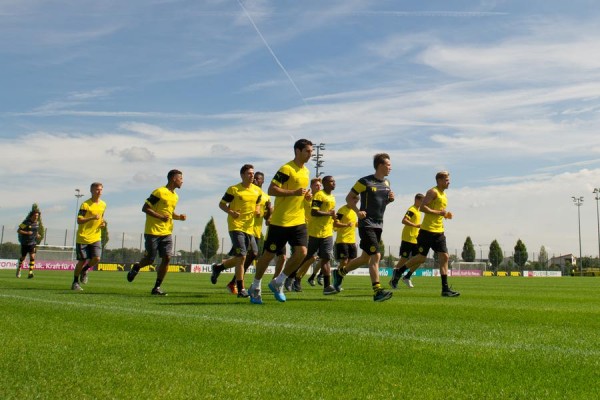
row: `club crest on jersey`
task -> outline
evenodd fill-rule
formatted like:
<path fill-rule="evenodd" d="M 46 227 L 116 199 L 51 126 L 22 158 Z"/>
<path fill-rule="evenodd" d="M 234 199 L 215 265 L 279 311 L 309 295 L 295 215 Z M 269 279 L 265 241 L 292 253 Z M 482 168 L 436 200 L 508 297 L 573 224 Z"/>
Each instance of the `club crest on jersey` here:
<path fill-rule="evenodd" d="M 271 252 L 275 252 L 277 249 L 276 245 L 275 244 L 271 244 L 269 248 Z"/>
<path fill-rule="evenodd" d="M 377 247 L 375 246 L 371 246 L 370 249 L 371 252 L 375 252 L 377 249 Z"/>

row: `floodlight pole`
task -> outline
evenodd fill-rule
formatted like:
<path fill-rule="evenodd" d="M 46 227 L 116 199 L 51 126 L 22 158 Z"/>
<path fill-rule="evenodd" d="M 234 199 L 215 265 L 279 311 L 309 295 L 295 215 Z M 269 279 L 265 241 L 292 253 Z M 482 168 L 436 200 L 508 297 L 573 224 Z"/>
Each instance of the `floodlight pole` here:
<path fill-rule="evenodd" d="M 316 153 L 312 158 L 315 162 L 316 178 L 320 177 L 323 173 L 319 172 L 319 168 L 322 168 L 323 166 L 324 161 L 320 159 L 323 158 L 322 150 L 323 152 L 325 149 L 325 144 L 323 143 L 319 143 L 319 144 L 314 146 L 314 149 L 316 149 Z"/>
<path fill-rule="evenodd" d="M 599 205 L 600 195 L 600 188 L 594 188 L 594 189 L 593 193 L 597 195 L 595 197 L 597 208 L 597 217 L 598 235 L 598 239 L 599 263 L 599 267 L 600 265 L 600 213 L 598 205 Z"/>
<path fill-rule="evenodd" d="M 75 260 L 75 249 L 76 243 L 77 225 L 77 221 L 79 210 L 79 199 L 85 195 L 81 194 L 80 189 L 75 189 L 76 204 L 75 215 L 74 226 L 73 239 L 72 260 L 72 261 Z"/>
<path fill-rule="evenodd" d="M 581 233 L 580 212 L 580 208 L 583 203 L 584 198 L 583 197 L 583 196 L 578 197 L 572 196 L 573 201 L 575 206 L 577 206 L 578 210 L 578 217 L 579 239 L 579 251 L 580 257 L 579 268 L 580 276 L 583 276 L 582 263 L 582 256 L 581 237 Z"/>

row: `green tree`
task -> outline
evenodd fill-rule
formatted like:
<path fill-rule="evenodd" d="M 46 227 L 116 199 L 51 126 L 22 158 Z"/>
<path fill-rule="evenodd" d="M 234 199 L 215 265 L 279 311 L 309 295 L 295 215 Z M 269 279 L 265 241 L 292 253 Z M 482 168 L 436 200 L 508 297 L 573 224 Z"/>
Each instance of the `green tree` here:
<path fill-rule="evenodd" d="M 548 255 L 544 245 L 542 245 L 539 252 L 538 258 L 538 262 L 541 267 L 543 267 L 540 269 L 543 269 L 548 266 Z"/>
<path fill-rule="evenodd" d="M 525 245 L 519 238 L 514 248 L 514 262 L 522 269 L 525 265 L 528 259 L 528 254 L 527 249 Z"/>
<path fill-rule="evenodd" d="M 209 262 L 217 253 L 219 246 L 219 240 L 215 222 L 213 216 L 206 225 L 203 233 L 201 237 L 200 250 L 205 258 L 205 262 Z"/>
<path fill-rule="evenodd" d="M 488 257 L 488 259 L 492 266 L 495 271 L 497 271 L 498 267 L 499 267 L 503 260 L 503 252 L 497 240 L 493 240 L 493 241 L 490 245 Z"/>
<path fill-rule="evenodd" d="M 476 254 L 473 243 L 470 237 L 471 236 L 468 236 L 463 246 L 463 251 L 462 249 L 461 255 L 462 259 L 466 262 L 472 262 L 476 259 Z"/>

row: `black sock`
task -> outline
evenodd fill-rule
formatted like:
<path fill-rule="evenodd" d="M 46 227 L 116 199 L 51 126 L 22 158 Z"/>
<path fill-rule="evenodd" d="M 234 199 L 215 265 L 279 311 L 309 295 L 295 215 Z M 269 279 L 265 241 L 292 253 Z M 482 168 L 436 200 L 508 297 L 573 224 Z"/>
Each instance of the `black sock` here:
<path fill-rule="evenodd" d="M 411 277 L 413 273 L 413 271 L 412 271 L 408 270 L 410 271 L 403 277 L 406 279 L 411 279 Z"/>
<path fill-rule="evenodd" d="M 244 288 L 244 281 L 242 280 L 236 280 L 236 284 L 238 291 L 239 294 Z"/>
<path fill-rule="evenodd" d="M 155 283 L 154 289 L 155 288 L 159 288 L 162 283 L 162 279 L 157 279 Z"/>
<path fill-rule="evenodd" d="M 442 290 L 447 290 L 449 288 L 448 285 L 448 276 L 446 275 L 441 275 L 442 286 Z"/>
<path fill-rule="evenodd" d="M 90 266 L 87 265 L 83 267 L 82 272 L 84 272 L 90 269 Z"/>
<path fill-rule="evenodd" d="M 74 280 L 73 283 L 79 283 L 79 276 L 74 276 Z"/>
<path fill-rule="evenodd" d="M 314 273 L 312 273 L 309 278 L 308 280 L 314 280 L 316 276 L 316 274 Z"/>
<path fill-rule="evenodd" d="M 219 273 L 225 270 L 225 268 L 223 264 L 217 264 L 215 267 L 215 271 L 219 272 Z"/>
<path fill-rule="evenodd" d="M 331 285 L 331 277 L 329 275 L 325 275 L 323 276 L 324 282 L 324 287 L 327 287 Z"/>
<path fill-rule="evenodd" d="M 402 277 L 403 273 L 407 271 L 409 269 L 405 266 L 402 266 L 402 267 L 398 269 L 398 276 L 399 278 Z"/>

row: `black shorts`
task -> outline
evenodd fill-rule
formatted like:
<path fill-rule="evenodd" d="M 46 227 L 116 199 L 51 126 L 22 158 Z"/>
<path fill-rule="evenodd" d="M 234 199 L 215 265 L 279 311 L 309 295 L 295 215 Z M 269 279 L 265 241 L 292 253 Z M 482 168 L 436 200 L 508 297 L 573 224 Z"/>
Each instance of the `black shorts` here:
<path fill-rule="evenodd" d="M 417 239 L 418 249 L 418 253 L 426 257 L 430 249 L 438 253 L 448 253 L 446 242 L 446 238 L 443 232 L 439 233 L 430 232 L 425 230 L 420 230 Z"/>
<path fill-rule="evenodd" d="M 21 247 L 21 257 L 23 258 L 27 256 L 27 254 L 30 254 L 35 255 L 36 251 L 36 244 L 22 244 Z"/>
<path fill-rule="evenodd" d="M 266 239 L 264 245 L 264 251 L 268 251 L 272 253 L 278 253 L 287 243 L 293 247 L 302 246 L 306 247 L 308 238 L 306 223 L 297 226 L 285 227 L 274 225 L 269 225 Z"/>
<path fill-rule="evenodd" d="M 355 243 L 338 243 L 335 245 L 336 257 L 337 261 L 347 259 L 349 260 L 357 257 L 357 247 Z"/>
<path fill-rule="evenodd" d="M 402 258 L 409 258 L 418 254 L 419 253 L 418 248 L 418 244 L 416 243 L 412 243 L 404 241 L 402 241 L 400 247 L 399 256 Z"/>
<path fill-rule="evenodd" d="M 76 243 L 76 253 L 78 261 L 89 260 L 95 258 L 100 258 L 102 250 L 101 243 L 100 241 L 88 244 L 84 244 Z"/>
<path fill-rule="evenodd" d="M 373 255 L 379 253 L 379 244 L 381 239 L 382 229 L 380 228 L 363 228 L 359 227 L 358 229 L 360 238 L 360 245 L 359 247 L 369 255 Z"/>
<path fill-rule="evenodd" d="M 312 257 L 316 253 L 321 260 L 327 261 L 333 259 L 333 237 L 320 238 L 309 236 L 307 256 Z"/>
<path fill-rule="evenodd" d="M 166 256 L 171 257 L 173 256 L 173 242 L 172 235 L 159 236 L 147 234 L 144 234 L 145 244 L 145 250 L 144 259 L 152 263 L 156 257 L 157 253 L 162 259 Z"/>
<path fill-rule="evenodd" d="M 239 231 L 229 231 L 230 237 L 232 244 L 232 248 L 229 253 L 230 256 L 246 256 L 248 252 L 252 253 L 257 256 L 258 250 L 256 242 L 256 238 L 252 235 Z"/>

